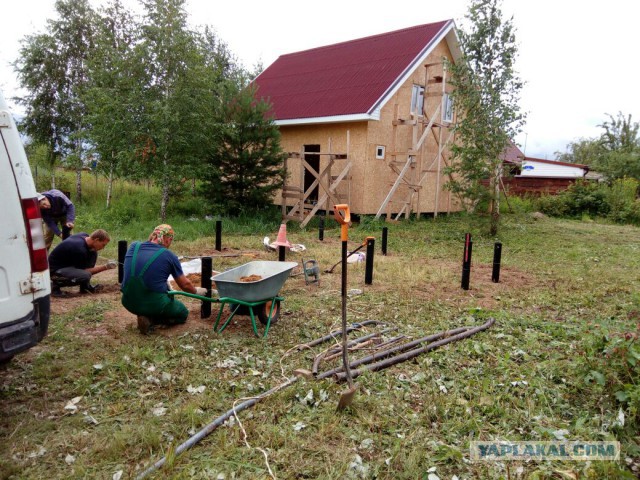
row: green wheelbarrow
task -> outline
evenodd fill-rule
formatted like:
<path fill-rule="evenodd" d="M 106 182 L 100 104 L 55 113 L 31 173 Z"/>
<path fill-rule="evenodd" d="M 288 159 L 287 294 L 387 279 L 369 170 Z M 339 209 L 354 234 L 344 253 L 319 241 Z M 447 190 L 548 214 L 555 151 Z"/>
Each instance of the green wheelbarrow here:
<path fill-rule="evenodd" d="M 256 321 L 256 317 L 265 326 L 264 337 L 268 335 L 269 327 L 277 322 L 280 312 L 280 303 L 285 299 L 278 294 L 280 290 L 289 276 L 292 269 L 297 266 L 297 262 L 259 261 L 254 261 L 216 275 L 212 278 L 218 292 L 219 298 L 211 298 L 179 291 L 170 291 L 169 295 L 183 295 L 202 300 L 221 304 L 214 327 L 215 333 L 220 333 L 225 329 L 236 314 L 248 314 L 251 319 L 254 334 L 259 337 Z M 231 314 L 220 328 L 218 329 L 224 307 L 228 304 L 231 309 Z M 255 277 L 254 281 L 249 281 L 251 276 Z"/>

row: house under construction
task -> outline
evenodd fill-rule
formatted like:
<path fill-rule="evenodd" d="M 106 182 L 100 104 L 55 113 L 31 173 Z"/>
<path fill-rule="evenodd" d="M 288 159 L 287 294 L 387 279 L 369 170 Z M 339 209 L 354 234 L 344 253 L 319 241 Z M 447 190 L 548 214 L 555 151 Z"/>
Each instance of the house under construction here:
<path fill-rule="evenodd" d="M 282 205 L 283 219 L 307 223 L 318 210 L 331 210 L 335 204 L 348 203 L 352 213 L 372 215 L 394 220 L 414 214 L 434 214 L 460 210 L 461 206 L 444 186 L 448 179 L 443 169 L 449 164 L 455 114 L 450 96 L 451 91 L 445 60 L 454 61 L 461 57 L 454 21 L 448 20 L 409 28 L 281 56 L 255 80 L 259 96 L 271 102 L 276 124 L 280 127 L 282 148 L 290 154 L 286 161 L 287 179 L 276 201 Z"/>

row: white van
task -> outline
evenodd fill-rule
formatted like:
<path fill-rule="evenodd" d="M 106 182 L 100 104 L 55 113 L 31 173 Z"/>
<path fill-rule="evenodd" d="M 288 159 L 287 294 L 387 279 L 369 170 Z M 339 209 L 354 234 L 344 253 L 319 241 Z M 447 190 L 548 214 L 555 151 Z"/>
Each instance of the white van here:
<path fill-rule="evenodd" d="M 37 200 L 37 193 L 28 161 L 17 128 L 0 91 L 0 188 L 2 203 L 0 210 L 0 363 L 7 362 L 16 354 L 37 344 L 47 333 L 50 314 L 50 277 L 40 211 Z"/>

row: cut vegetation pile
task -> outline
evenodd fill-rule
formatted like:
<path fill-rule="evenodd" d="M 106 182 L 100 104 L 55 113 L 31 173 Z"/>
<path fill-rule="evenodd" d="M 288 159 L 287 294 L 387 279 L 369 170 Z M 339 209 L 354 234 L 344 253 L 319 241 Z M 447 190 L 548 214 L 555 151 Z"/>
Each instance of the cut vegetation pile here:
<path fill-rule="evenodd" d="M 446 330 L 482 325 L 493 317 L 496 322 L 487 330 L 377 372 L 359 371 L 358 390 L 351 407 L 337 414 L 336 405 L 344 386 L 329 378 L 299 380 L 234 417 L 181 456 L 173 457 L 175 448 L 229 409 L 290 379 L 298 369 L 312 369 L 316 358 L 324 353 L 319 372 L 337 365 L 338 340 L 311 348 L 296 348 L 341 327 L 340 268 L 330 275 L 323 272 L 341 256 L 338 225 L 326 227 L 323 243 L 314 229 L 302 231 L 289 224 L 288 241 L 307 246 L 303 254 L 287 253 L 287 260 L 316 259 L 322 272 L 320 284 L 307 285 L 298 267 L 279 293 L 284 297 L 279 321 L 264 340 L 254 337 L 248 317 L 236 317 L 221 335 L 211 332 L 217 308 L 210 319 L 200 319 L 200 301 L 182 296 L 191 311 L 187 324 L 142 337 L 135 328 L 135 317 L 122 309 L 115 270 L 95 278 L 107 285 L 103 293 L 53 299 L 49 335 L 39 346 L 17 357 L 0 372 L 1 417 L 0 478 L 134 478 L 164 456 L 167 464 L 147 478 L 315 478 L 454 478 L 634 478 L 639 472 L 640 352 L 637 347 L 640 319 L 640 232 L 639 228 L 522 216 L 505 216 L 499 239 L 485 237 L 475 219 L 463 216 L 390 224 L 367 221 L 351 227 L 351 238 L 377 237 L 373 285 L 364 285 L 365 263 L 349 265 L 348 323 L 377 320 L 391 329 L 382 341 L 405 335 L 404 342 Z M 617 462 L 470 462 L 469 443 L 475 440 L 551 441 L 558 440 L 621 441 L 621 459 Z M 214 270 L 223 271 L 251 260 L 277 260 L 277 252 L 265 252 L 261 239 L 277 230 L 276 223 L 250 234 L 224 233 L 224 255 L 214 259 Z M 211 253 L 215 240 L 211 221 L 181 223 L 170 221 L 178 233 L 171 250 L 184 257 Z M 460 289 L 463 240 L 468 231 L 474 239 L 470 290 Z M 493 241 L 503 242 L 500 283 L 491 283 Z M 378 342 L 366 343 L 349 353 L 352 361 L 373 351 Z M 379 239 L 383 225 L 389 228 L 388 256 L 380 255 Z M 114 240 L 136 240 L 115 226 L 108 230 Z M 104 258 L 115 257 L 116 241 L 103 252 Z M 349 340 L 374 332 L 370 327 Z M 145 223 L 137 237 L 149 234 Z"/>

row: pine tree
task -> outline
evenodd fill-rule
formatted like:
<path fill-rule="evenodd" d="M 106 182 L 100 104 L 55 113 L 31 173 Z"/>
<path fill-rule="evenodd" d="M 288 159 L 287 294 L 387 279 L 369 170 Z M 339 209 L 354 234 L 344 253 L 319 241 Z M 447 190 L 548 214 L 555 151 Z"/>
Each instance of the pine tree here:
<path fill-rule="evenodd" d="M 205 190 L 216 205 L 230 214 L 234 215 L 243 211 L 259 209 L 271 204 L 275 191 L 282 187 L 285 173 L 284 168 L 284 160 L 285 156 L 280 147 L 280 132 L 269 116 L 270 105 L 263 101 L 256 101 L 252 88 L 240 88 L 236 85 L 230 87 L 227 101 L 222 101 L 220 116 L 224 120 L 219 129 L 214 148 L 209 157 L 209 168 L 207 173 Z"/>

